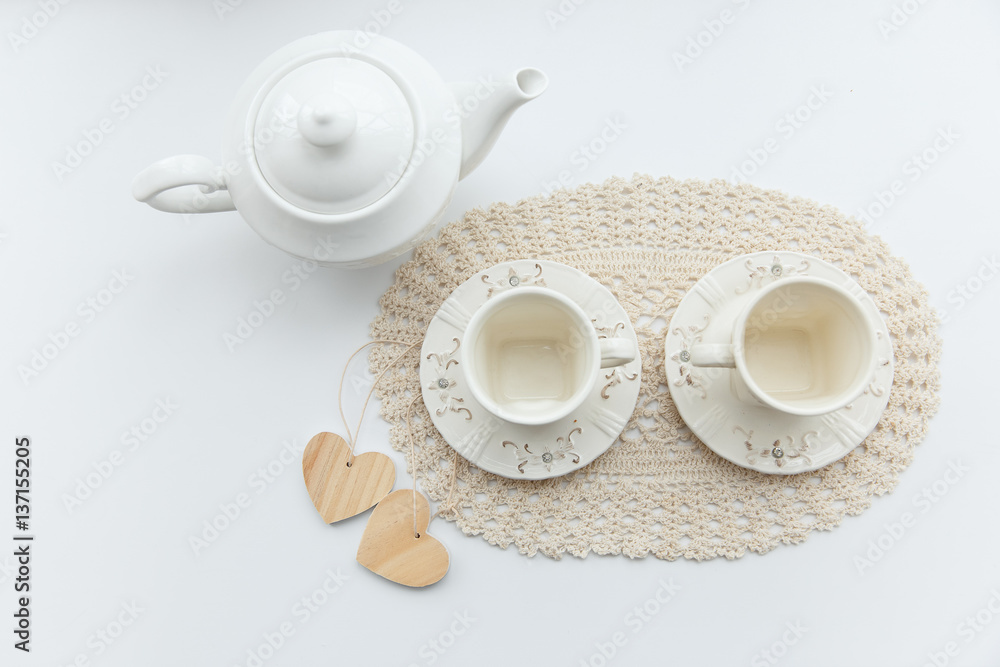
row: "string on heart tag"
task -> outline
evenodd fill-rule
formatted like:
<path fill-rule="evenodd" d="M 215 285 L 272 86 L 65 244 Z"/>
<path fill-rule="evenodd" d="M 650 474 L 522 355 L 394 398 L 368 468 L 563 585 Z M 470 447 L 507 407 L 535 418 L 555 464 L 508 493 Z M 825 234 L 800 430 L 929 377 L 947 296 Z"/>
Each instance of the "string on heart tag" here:
<path fill-rule="evenodd" d="M 412 409 L 417 400 L 416 396 L 409 404 L 406 411 L 407 431 L 410 448 L 410 463 L 414 478 L 413 499 L 413 512 L 414 516 L 413 529 L 415 539 L 421 538 L 417 523 L 417 470 L 415 456 L 415 445 L 411 425 Z M 444 502 L 440 504 L 438 510 L 428 519 L 431 521 L 443 513 L 454 509 L 452 505 L 455 488 L 457 481 L 458 453 L 456 450 L 453 454 L 452 472 L 448 495 Z"/>
<path fill-rule="evenodd" d="M 347 433 L 352 457 L 356 440 L 360 435 L 361 426 L 370 400 L 378 383 L 390 369 L 395 368 L 397 363 L 408 353 L 420 344 L 389 340 L 375 340 L 361 346 L 348 358 L 338 388 L 338 408 Z M 342 398 L 344 381 L 350 364 L 358 354 L 374 344 L 389 344 L 405 346 L 404 350 L 390 361 L 374 379 L 364 402 L 356 431 L 352 436 L 344 411 Z M 417 471 L 415 456 L 415 445 L 411 424 L 413 407 L 420 398 L 418 394 L 411 400 L 406 409 L 407 434 L 410 447 L 410 465 L 414 480 L 413 497 L 414 527 L 414 538 L 420 538 L 416 525 L 417 503 L 416 499 Z M 458 451 L 454 455 L 451 482 L 446 500 L 430 518 L 432 520 L 443 513 L 450 510 L 457 478 Z"/>
<path fill-rule="evenodd" d="M 347 435 L 346 439 L 332 433 L 319 433 L 311 439 L 303 456 L 303 470 L 307 488 L 316 508 L 328 524 L 356 515 L 376 506 L 364 531 L 357 555 L 358 562 L 370 570 L 394 582 L 413 587 L 426 586 L 440 580 L 448 571 L 450 560 L 445 546 L 426 532 L 431 520 L 451 509 L 457 477 L 458 453 L 454 456 L 451 484 L 446 500 L 432 516 L 426 497 L 417 491 L 416 449 L 412 429 L 412 412 L 419 395 L 412 398 L 406 409 L 407 429 L 410 447 L 410 465 L 413 476 L 413 488 L 390 493 L 395 479 L 395 470 L 390 457 L 378 452 L 355 453 L 357 442 L 369 402 L 380 380 L 407 354 L 420 344 L 391 340 L 375 340 L 361 346 L 351 354 L 345 365 L 338 388 L 338 407 Z M 348 425 L 343 405 L 343 387 L 350 364 L 359 353 L 376 344 L 405 346 L 403 350 L 390 361 L 374 379 L 363 404 L 357 427 L 353 433 Z"/>
<path fill-rule="evenodd" d="M 383 375 L 418 344 L 380 339 L 361 346 L 349 357 L 341 377 L 338 392 L 338 403 L 348 439 L 333 433 L 325 432 L 319 433 L 310 440 L 303 454 L 303 475 L 307 490 L 314 505 L 326 523 L 335 523 L 368 510 L 390 493 L 395 482 L 395 466 L 389 457 L 379 451 L 355 455 L 356 443 L 367 406 L 375 387 Z M 356 432 L 352 433 L 344 415 L 342 395 L 347 369 L 357 354 L 373 344 L 393 344 L 405 346 L 404 350 L 391 361 L 375 380 L 365 400 Z"/>
<path fill-rule="evenodd" d="M 393 582 L 412 587 L 422 587 L 438 582 L 447 572 L 450 565 L 450 557 L 444 545 L 426 532 L 430 522 L 445 509 L 449 509 L 457 477 L 457 451 L 454 458 L 451 486 L 447 499 L 434 515 L 430 515 L 428 502 L 425 496 L 416 489 L 418 479 L 411 421 L 412 409 L 419 397 L 414 397 L 406 408 L 407 429 L 410 446 L 410 463 L 414 482 L 412 490 L 396 490 L 377 504 L 365 529 L 357 555 L 358 562 L 368 569 Z"/>
<path fill-rule="evenodd" d="M 389 340 L 375 340 L 361 346 L 352 353 L 345 364 L 338 387 L 338 406 L 341 418 L 347 433 L 347 440 L 350 446 L 352 457 L 356 442 L 356 437 L 360 436 L 360 431 L 368 404 L 378 383 L 390 369 L 394 368 L 397 363 L 408 353 L 420 344 Z M 404 350 L 390 361 L 374 379 L 362 407 L 356 431 L 352 436 L 344 411 L 342 397 L 344 384 L 349 366 L 356 356 L 369 347 L 378 344 L 388 344 L 405 346 Z"/>

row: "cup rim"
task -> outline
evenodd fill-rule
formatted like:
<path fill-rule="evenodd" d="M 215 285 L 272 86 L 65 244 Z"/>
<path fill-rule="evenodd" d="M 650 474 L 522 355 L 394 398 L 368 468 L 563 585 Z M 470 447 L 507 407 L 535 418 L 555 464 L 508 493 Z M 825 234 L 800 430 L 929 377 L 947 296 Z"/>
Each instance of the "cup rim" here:
<path fill-rule="evenodd" d="M 735 321 L 733 333 L 733 347 L 735 363 L 740 378 L 745 384 L 752 395 L 767 406 L 790 415 L 803 416 L 818 416 L 834 412 L 848 405 L 860 396 L 871 381 L 878 365 L 874 348 L 874 340 L 877 329 L 860 299 L 845 288 L 827 279 L 810 276 L 790 276 L 784 279 L 776 281 L 763 288 L 758 294 L 743 310 Z M 818 408 L 804 408 L 794 406 L 773 397 L 762 389 L 752 377 L 746 365 L 745 348 L 746 323 L 751 313 L 767 295 L 782 288 L 794 284 L 815 284 L 832 290 L 844 298 L 861 318 L 867 329 L 866 334 L 871 340 L 872 355 L 870 353 L 865 372 L 860 374 L 854 384 L 837 401 L 829 401 Z"/>
<path fill-rule="evenodd" d="M 565 295 L 550 288 L 525 285 L 490 298 L 475 311 L 470 319 L 463 336 L 461 359 L 465 367 L 463 374 L 472 395 L 479 404 L 497 418 L 512 423 L 529 426 L 537 426 L 552 423 L 564 418 L 581 406 L 593 389 L 600 367 L 600 353 L 596 332 L 591 325 L 591 320 L 577 303 Z M 479 379 L 472 357 L 484 321 L 505 302 L 530 295 L 540 296 L 558 301 L 583 325 L 581 329 L 590 351 L 586 376 L 572 396 L 564 401 L 560 408 L 534 418 L 513 415 L 488 396 Z"/>

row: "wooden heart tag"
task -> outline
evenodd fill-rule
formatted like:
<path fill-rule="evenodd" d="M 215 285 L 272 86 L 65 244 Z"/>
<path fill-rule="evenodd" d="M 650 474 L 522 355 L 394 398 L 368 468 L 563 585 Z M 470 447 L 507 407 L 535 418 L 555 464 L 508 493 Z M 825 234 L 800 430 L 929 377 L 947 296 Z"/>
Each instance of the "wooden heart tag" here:
<path fill-rule="evenodd" d="M 447 573 L 449 566 L 449 555 L 443 544 L 426 533 L 430 514 L 427 499 L 420 493 L 416 493 L 416 524 L 418 537 L 414 535 L 414 516 L 413 489 L 402 489 L 392 493 L 379 502 L 372 514 L 365 529 L 357 555 L 357 561 L 371 571 L 396 583 L 413 587 L 423 587 L 437 582 Z"/>
<path fill-rule="evenodd" d="M 341 436 L 327 432 L 322 432 L 313 437 L 307 445 L 303 454 L 303 473 L 306 486 L 313 503 L 326 523 L 333 523 L 356 515 L 369 509 L 389 494 L 395 482 L 395 469 L 392 460 L 382 453 L 368 452 L 355 456 L 352 461 L 350 447 Z"/>

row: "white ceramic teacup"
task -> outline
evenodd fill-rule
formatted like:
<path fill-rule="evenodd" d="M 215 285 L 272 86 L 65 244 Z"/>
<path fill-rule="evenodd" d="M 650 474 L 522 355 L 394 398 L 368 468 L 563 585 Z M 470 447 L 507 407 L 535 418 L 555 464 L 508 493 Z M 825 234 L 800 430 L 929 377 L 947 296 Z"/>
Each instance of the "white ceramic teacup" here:
<path fill-rule="evenodd" d="M 591 320 L 577 304 L 559 292 L 544 287 L 524 286 L 492 297 L 474 313 L 466 329 L 461 354 L 470 391 L 481 405 L 498 418 L 519 424 L 536 425 L 550 423 L 565 417 L 581 405 L 597 384 L 600 369 L 627 364 L 637 357 L 634 341 L 623 338 L 599 339 Z"/>
<path fill-rule="evenodd" d="M 737 396 L 744 387 L 752 399 L 787 414 L 805 416 L 821 415 L 843 408 L 861 395 L 872 380 L 877 366 L 875 347 L 877 329 L 857 297 L 833 282 L 813 277 L 791 276 L 764 287 L 744 308 L 736 318 L 730 343 L 721 344 L 697 343 L 690 349 L 690 362 L 693 366 L 735 368 L 738 379 Z"/>

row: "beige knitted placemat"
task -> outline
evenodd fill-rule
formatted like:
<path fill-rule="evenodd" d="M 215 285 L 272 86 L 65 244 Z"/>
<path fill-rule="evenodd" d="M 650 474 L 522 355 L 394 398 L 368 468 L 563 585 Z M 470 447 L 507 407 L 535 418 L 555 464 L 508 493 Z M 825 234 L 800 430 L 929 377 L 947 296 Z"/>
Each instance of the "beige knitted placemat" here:
<path fill-rule="evenodd" d="M 511 480 L 480 470 L 455 454 L 435 429 L 421 400 L 413 408 L 411 420 L 419 484 L 440 505 L 441 514 L 469 535 L 481 535 L 490 543 L 505 548 L 514 543 L 522 554 L 586 556 L 589 552 L 670 559 L 733 558 L 804 540 L 812 530 L 829 530 L 894 488 L 938 406 L 940 339 L 926 290 L 913 279 L 906 263 L 890 254 L 885 242 L 833 208 L 745 184 L 636 176 L 631 180 L 620 179 L 472 211 L 417 248 L 380 301 L 381 312 L 370 325 L 373 338 L 419 341 L 439 306 L 456 287 L 479 270 L 516 258 L 546 258 L 578 268 L 610 289 L 628 312 L 640 341 L 643 380 L 636 408 L 618 442 L 591 464 L 575 473 L 544 481 Z M 663 347 L 667 324 L 683 295 L 712 268 L 737 255 L 764 250 L 790 250 L 815 254 L 847 271 L 870 294 L 886 318 L 895 349 L 895 375 L 887 410 L 873 433 L 847 457 L 816 472 L 790 476 L 768 475 L 738 467 L 713 453 L 687 430 L 670 398 L 663 367 Z M 411 452 L 405 413 L 414 395 L 419 397 L 418 354 L 408 354 L 377 388 L 394 449 Z M 379 372 L 399 349 L 377 348 L 368 358 L 373 372 Z"/>

